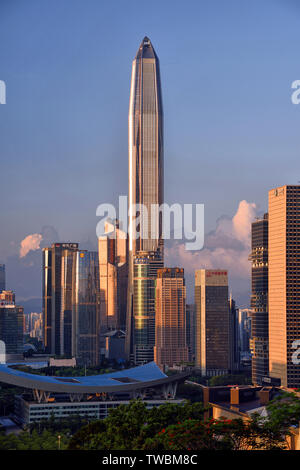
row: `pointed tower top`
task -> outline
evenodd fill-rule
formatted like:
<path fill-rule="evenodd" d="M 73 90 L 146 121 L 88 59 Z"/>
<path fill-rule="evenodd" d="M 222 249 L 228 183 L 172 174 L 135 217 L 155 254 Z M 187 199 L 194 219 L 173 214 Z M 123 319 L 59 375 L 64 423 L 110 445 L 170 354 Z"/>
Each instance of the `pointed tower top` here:
<path fill-rule="evenodd" d="M 145 36 L 141 43 L 139 48 L 135 57 L 135 59 L 149 58 L 153 58 L 157 59 L 157 56 L 150 40 L 147 36 Z"/>

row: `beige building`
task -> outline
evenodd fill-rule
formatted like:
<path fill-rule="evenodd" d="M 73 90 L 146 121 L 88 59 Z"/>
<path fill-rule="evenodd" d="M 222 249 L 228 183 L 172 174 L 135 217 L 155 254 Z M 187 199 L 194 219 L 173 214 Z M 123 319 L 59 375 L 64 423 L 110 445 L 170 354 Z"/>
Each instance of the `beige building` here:
<path fill-rule="evenodd" d="M 127 242 L 126 235 L 119 227 L 118 222 L 112 223 L 107 222 L 105 226 L 105 235 L 98 239 L 99 268 L 100 286 L 100 326 L 103 333 L 109 330 L 121 329 L 125 329 L 126 321 L 127 295 L 128 266 L 127 261 Z"/>
<path fill-rule="evenodd" d="M 173 365 L 188 361 L 188 347 L 186 341 L 186 290 L 184 276 L 184 270 L 181 268 L 165 268 L 157 270 L 156 293 L 155 335 L 154 361 L 162 368 L 166 366 L 172 367 Z"/>
<path fill-rule="evenodd" d="M 196 367 L 201 370 L 202 375 L 210 376 L 227 374 L 231 368 L 232 357 L 230 340 L 231 332 L 230 316 L 228 298 L 228 275 L 226 270 L 214 269 L 200 269 L 195 272 L 195 296 L 196 312 L 195 359 Z"/>
<path fill-rule="evenodd" d="M 300 365 L 293 363 L 293 354 L 299 346 L 292 343 L 300 339 L 300 323 L 299 319 L 300 307 L 300 186 L 282 186 L 269 191 L 269 280 L 269 372 L 270 376 L 281 380 L 281 385 L 287 387 L 300 387 Z"/>

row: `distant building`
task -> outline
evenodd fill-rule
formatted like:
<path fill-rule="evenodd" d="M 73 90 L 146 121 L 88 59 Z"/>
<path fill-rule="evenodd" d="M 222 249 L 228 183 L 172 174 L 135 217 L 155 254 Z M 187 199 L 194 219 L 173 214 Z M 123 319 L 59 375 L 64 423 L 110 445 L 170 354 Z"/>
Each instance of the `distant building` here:
<path fill-rule="evenodd" d="M 252 363 L 252 382 L 257 385 L 262 385 L 262 378 L 268 376 L 269 370 L 268 337 L 268 214 L 264 214 L 263 218 L 253 222 L 251 228 L 251 253 L 250 257 L 252 265 L 251 270 L 251 308 L 252 312 L 251 319 L 251 341 Z"/>
<path fill-rule="evenodd" d="M 23 307 L 14 305 L 16 304 L 6 301 L 0 301 L 0 341 L 3 341 L 5 343 L 6 355 L 16 355 L 23 354 L 23 319 L 24 311 Z"/>
<path fill-rule="evenodd" d="M 6 283 L 5 268 L 5 264 L 0 264 L 0 292 L 6 289 Z"/>
<path fill-rule="evenodd" d="M 298 342 L 300 337 L 300 324 L 299 320 L 300 310 L 300 265 L 299 261 L 300 247 L 300 238 L 299 233 L 300 225 L 300 186 L 280 186 L 269 191 L 269 204 L 268 267 L 269 319 L 269 376 L 280 380 L 283 387 L 300 388 L 300 369 L 297 359 Z M 296 358 L 292 357 L 295 352 Z"/>
<path fill-rule="evenodd" d="M 39 340 L 43 340 L 43 317 L 42 313 L 32 313 L 24 315 L 25 323 L 25 333 L 30 335 L 30 337 L 35 338 Z"/>
<path fill-rule="evenodd" d="M 200 269 L 195 272 L 195 293 L 196 315 L 196 367 L 201 370 L 202 375 L 207 376 L 220 375 L 227 374 L 232 369 L 231 336 L 231 327 L 228 300 L 228 275 L 226 270 L 212 269 Z"/>
<path fill-rule="evenodd" d="M 189 361 L 194 361 L 195 357 L 195 310 L 196 312 L 195 304 L 187 304 L 186 307 L 186 342 L 188 347 L 189 353 Z"/>
<path fill-rule="evenodd" d="M 158 252 L 139 252 L 134 258 L 134 273 L 133 284 L 134 288 L 133 295 L 133 322 L 132 329 L 133 335 L 132 339 L 133 343 L 132 347 L 133 353 L 133 362 L 138 365 L 153 361 L 154 357 L 155 335 L 155 288 L 158 269 L 163 268 L 163 260 Z"/>
<path fill-rule="evenodd" d="M 125 354 L 125 332 L 121 330 L 113 330 L 108 332 L 103 335 L 105 347 L 104 351 L 104 355 L 105 359 L 110 361 L 125 362 L 126 357 Z"/>
<path fill-rule="evenodd" d="M 184 276 L 184 270 L 181 268 L 164 268 L 157 271 L 156 290 L 155 333 L 155 338 L 154 359 L 157 365 L 162 368 L 166 366 L 171 367 L 176 364 L 188 361 L 188 349 L 186 341 L 186 290 Z"/>

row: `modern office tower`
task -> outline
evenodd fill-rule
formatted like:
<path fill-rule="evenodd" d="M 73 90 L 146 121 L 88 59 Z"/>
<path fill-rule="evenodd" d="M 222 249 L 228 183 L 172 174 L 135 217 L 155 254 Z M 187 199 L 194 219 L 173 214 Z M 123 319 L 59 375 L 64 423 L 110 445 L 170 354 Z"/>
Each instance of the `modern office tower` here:
<path fill-rule="evenodd" d="M 296 342 L 300 340 L 300 324 L 299 320 L 300 310 L 300 186 L 288 185 L 269 190 L 269 202 L 268 269 L 269 323 L 269 377 L 280 380 L 282 386 L 296 388 L 300 387 L 300 366 L 296 364 L 298 356 L 297 351 L 299 347 Z"/>
<path fill-rule="evenodd" d="M 200 369 L 203 376 L 209 376 L 226 374 L 231 370 L 230 320 L 228 300 L 228 276 L 226 270 L 199 269 L 195 273 L 195 293 L 196 315 L 196 367 Z"/>
<path fill-rule="evenodd" d="M 139 252 L 152 252 L 159 251 L 163 259 L 162 221 L 162 217 L 158 210 L 153 211 L 153 207 L 159 207 L 163 202 L 163 112 L 159 60 L 149 39 L 145 36 L 133 61 L 128 122 L 129 126 L 129 270 L 126 336 L 126 354 L 128 359 L 132 355 L 133 333 L 132 327 L 133 321 L 133 282 L 134 256 Z M 140 221 L 137 228 L 135 216 L 136 211 Z M 141 211 L 141 204 L 146 210 Z"/>
<path fill-rule="evenodd" d="M 100 312 L 99 266 L 98 252 L 78 251 L 75 256 L 76 257 L 75 268 L 73 276 L 73 290 L 72 294 L 73 304 L 73 343 L 74 347 L 73 354 L 76 358 L 78 364 L 89 366 L 99 365 Z"/>
<path fill-rule="evenodd" d="M 189 361 L 194 361 L 195 355 L 195 313 L 196 307 L 195 309 L 195 304 L 186 304 L 186 341 L 189 351 Z"/>
<path fill-rule="evenodd" d="M 6 354 L 10 354 L 14 355 L 23 353 L 23 319 L 24 311 L 23 307 L 14 305 L 16 304 L 6 301 L 2 301 L 0 304 L 0 341 L 3 341 L 5 344 L 5 350 Z"/>
<path fill-rule="evenodd" d="M 0 264 L 0 294 L 1 292 L 1 291 L 6 289 L 6 285 L 5 268 L 5 264 Z"/>
<path fill-rule="evenodd" d="M 239 332 L 238 313 L 239 309 L 236 307 L 236 303 L 230 294 L 229 303 L 230 329 L 230 347 L 231 355 L 230 368 L 233 372 L 240 369 L 240 361 L 239 340 Z"/>
<path fill-rule="evenodd" d="M 76 275 L 77 264 L 77 251 L 67 249 L 62 251 L 61 266 L 61 298 L 60 321 L 60 354 L 69 358 L 74 356 L 74 340 L 75 342 L 74 333 L 73 297 L 74 288 L 76 287 L 74 279 Z"/>
<path fill-rule="evenodd" d="M 66 256 L 66 251 L 73 252 L 78 251 L 78 243 L 54 243 L 51 247 L 43 249 L 43 307 L 44 329 L 44 342 L 47 353 L 62 355 L 62 327 L 61 310 L 62 280 L 62 262 L 63 256 Z"/>
<path fill-rule="evenodd" d="M 240 363 L 241 367 L 250 368 L 252 360 L 250 350 L 251 325 L 252 313 L 251 309 L 245 308 L 247 309 L 238 309 L 238 333 L 239 347 Z"/>
<path fill-rule="evenodd" d="M 133 352 L 133 357 L 131 358 L 136 365 L 140 365 L 154 360 L 155 333 L 155 286 L 158 269 L 163 268 L 163 261 L 158 251 L 155 252 L 139 252 L 134 259 L 134 275 L 133 282 L 134 286 L 133 299 L 133 321 L 132 330 L 133 332 L 131 349 Z"/>
<path fill-rule="evenodd" d="M 128 285 L 128 241 L 125 233 L 119 227 L 119 222 L 115 221 L 111 223 L 107 222 L 105 228 L 105 235 L 98 239 L 99 266 L 100 284 L 100 323 L 101 333 L 118 329 L 125 330 L 126 326 L 127 293 Z"/>
<path fill-rule="evenodd" d="M 268 214 L 264 214 L 263 218 L 253 222 L 251 228 L 251 252 L 250 259 L 252 264 L 251 273 L 251 308 L 252 312 L 251 319 L 251 337 L 250 341 L 252 356 L 252 380 L 254 385 L 262 385 L 262 378 L 268 376 L 269 372 L 268 339 Z"/>
<path fill-rule="evenodd" d="M 184 276 L 184 270 L 181 268 L 165 268 L 157 270 L 156 291 L 155 336 L 154 360 L 160 368 L 169 367 L 188 361 L 188 349 L 186 341 L 186 290 Z"/>

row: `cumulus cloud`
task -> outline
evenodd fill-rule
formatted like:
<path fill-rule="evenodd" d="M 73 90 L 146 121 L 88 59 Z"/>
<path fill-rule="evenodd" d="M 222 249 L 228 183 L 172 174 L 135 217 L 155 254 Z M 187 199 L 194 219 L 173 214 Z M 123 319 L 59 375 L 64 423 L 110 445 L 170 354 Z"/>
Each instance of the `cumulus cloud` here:
<path fill-rule="evenodd" d="M 34 251 L 40 249 L 40 244 L 43 238 L 44 237 L 40 234 L 37 233 L 29 235 L 26 238 L 21 241 L 19 254 L 20 258 L 24 258 L 30 251 Z"/>
<path fill-rule="evenodd" d="M 238 209 L 232 218 L 225 216 L 220 217 L 217 221 L 215 230 L 207 234 L 205 238 L 204 248 L 200 251 L 186 251 L 183 243 L 175 243 L 170 247 L 166 249 L 166 263 L 173 265 L 183 266 L 187 274 L 191 274 L 197 269 L 205 268 L 208 269 L 228 269 L 231 279 L 243 279 L 248 280 L 250 272 L 250 264 L 248 260 L 251 242 L 250 236 L 251 232 L 251 223 L 257 214 L 257 208 L 255 203 L 250 203 L 244 200 L 239 203 Z"/>

